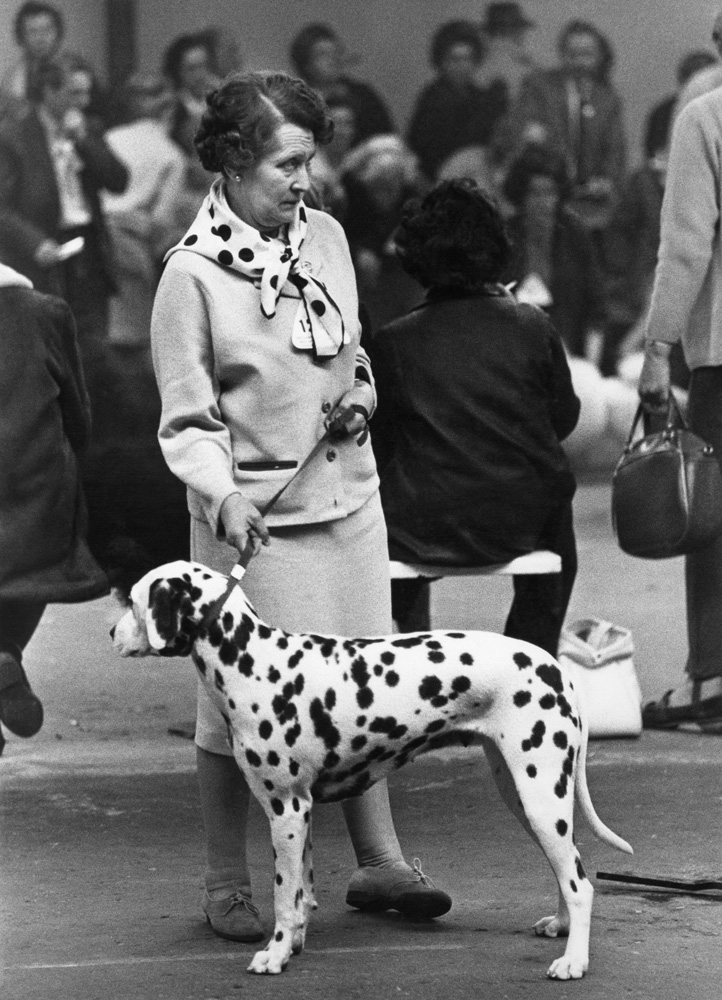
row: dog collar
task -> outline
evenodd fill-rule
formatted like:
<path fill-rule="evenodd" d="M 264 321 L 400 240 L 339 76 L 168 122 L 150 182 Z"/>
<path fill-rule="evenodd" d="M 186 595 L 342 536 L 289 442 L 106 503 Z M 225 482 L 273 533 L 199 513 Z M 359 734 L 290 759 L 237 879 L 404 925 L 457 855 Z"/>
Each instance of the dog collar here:
<path fill-rule="evenodd" d="M 201 627 L 207 629 L 219 616 L 232 591 L 242 579 L 246 571 L 246 566 L 240 561 L 231 569 L 225 591 L 211 604 L 201 620 Z"/>

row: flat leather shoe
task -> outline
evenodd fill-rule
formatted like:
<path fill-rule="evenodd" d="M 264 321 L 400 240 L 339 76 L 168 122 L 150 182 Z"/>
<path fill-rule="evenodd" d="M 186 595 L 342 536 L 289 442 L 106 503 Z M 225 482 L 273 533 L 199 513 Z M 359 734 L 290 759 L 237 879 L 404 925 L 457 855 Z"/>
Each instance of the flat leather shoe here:
<path fill-rule="evenodd" d="M 17 659 L 6 651 L 0 651 L 0 721 L 14 734 L 21 737 L 32 737 L 41 729 L 43 721 L 43 710 L 41 702 L 33 692 L 28 682 L 25 672 Z"/>
<path fill-rule="evenodd" d="M 452 901 L 448 894 L 436 888 L 431 880 L 421 870 L 419 860 L 415 859 L 413 868 L 363 866 L 356 870 L 349 883 L 346 899 L 348 905 L 366 912 L 378 912 L 393 909 L 412 919 L 430 919 L 443 915 L 451 909 Z"/>
<path fill-rule="evenodd" d="M 259 912 L 249 897 L 240 890 L 236 890 L 227 897 L 214 900 L 205 890 L 202 902 L 202 908 L 207 921 L 218 936 L 227 939 L 242 942 L 257 942 L 266 936 L 259 917 Z"/>
<path fill-rule="evenodd" d="M 648 703 L 642 708 L 642 723 L 644 728 L 653 729 L 672 729 L 684 723 L 710 723 L 718 720 L 722 721 L 722 696 L 719 695 L 685 704 L 673 706 L 669 704 L 672 689 L 659 699 Z"/>

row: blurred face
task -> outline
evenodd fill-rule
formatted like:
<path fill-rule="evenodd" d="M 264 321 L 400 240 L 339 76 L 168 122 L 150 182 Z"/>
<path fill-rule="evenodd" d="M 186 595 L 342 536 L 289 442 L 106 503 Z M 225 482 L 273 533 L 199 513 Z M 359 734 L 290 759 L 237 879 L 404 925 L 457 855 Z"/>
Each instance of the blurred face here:
<path fill-rule="evenodd" d="M 590 76 L 595 74 L 601 62 L 602 55 L 598 40 L 594 35 L 586 32 L 578 32 L 568 36 L 562 52 L 562 64 L 572 74 L 580 76 Z"/>
<path fill-rule="evenodd" d="M 314 44 L 309 55 L 306 68 L 306 74 L 310 83 L 317 86 L 321 86 L 331 84 L 337 81 L 341 73 L 341 55 L 338 43 L 332 39 L 321 39 Z"/>
<path fill-rule="evenodd" d="M 241 220 L 262 232 L 272 232 L 293 221 L 297 207 L 310 186 L 310 165 L 317 148 L 313 134 L 308 130 L 290 123 L 284 122 L 278 126 L 271 145 L 266 154 L 236 180 L 233 176 L 228 179 L 227 186 L 228 197 L 231 207 Z"/>
<path fill-rule="evenodd" d="M 444 78 L 456 86 L 464 86 L 472 82 L 477 66 L 474 48 L 469 44 L 460 42 L 451 46 L 445 53 L 440 63 L 439 72 Z"/>
<path fill-rule="evenodd" d="M 85 112 L 90 103 L 92 92 L 92 80 L 90 74 L 84 71 L 78 70 L 67 74 L 61 87 L 56 91 L 46 87 L 43 103 L 56 119 L 61 120 L 68 111 L 75 110 Z"/>
<path fill-rule="evenodd" d="M 22 40 L 23 47 L 30 56 L 35 59 L 43 59 L 53 54 L 59 43 L 59 39 L 55 21 L 50 14 L 42 13 L 26 17 L 23 21 L 20 33 Z"/>
<path fill-rule="evenodd" d="M 342 157 L 352 146 L 355 138 L 356 128 L 355 116 L 352 108 L 345 106 L 332 106 L 329 113 L 334 123 L 334 134 L 331 142 L 326 148 L 326 153 L 334 159 Z"/>
<path fill-rule="evenodd" d="M 198 98 L 203 98 L 208 90 L 210 74 L 208 54 L 204 47 L 198 46 L 187 50 L 182 57 L 180 68 L 181 87 Z"/>

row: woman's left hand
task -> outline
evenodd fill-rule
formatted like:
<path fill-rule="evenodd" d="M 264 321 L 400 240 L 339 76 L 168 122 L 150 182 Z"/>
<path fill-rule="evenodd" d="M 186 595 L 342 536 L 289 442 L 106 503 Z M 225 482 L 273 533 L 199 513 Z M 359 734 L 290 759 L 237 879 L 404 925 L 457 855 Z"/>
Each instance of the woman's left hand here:
<path fill-rule="evenodd" d="M 365 431 L 373 404 L 373 390 L 369 384 L 361 380 L 357 380 L 352 388 L 345 393 L 326 418 L 325 425 L 333 437 L 343 437 L 360 435 Z"/>

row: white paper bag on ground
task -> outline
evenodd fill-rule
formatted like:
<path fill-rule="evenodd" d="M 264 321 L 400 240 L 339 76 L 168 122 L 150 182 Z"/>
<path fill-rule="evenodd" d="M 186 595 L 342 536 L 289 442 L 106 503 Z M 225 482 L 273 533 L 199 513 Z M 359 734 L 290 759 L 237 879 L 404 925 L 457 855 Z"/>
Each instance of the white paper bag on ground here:
<path fill-rule="evenodd" d="M 586 704 L 590 737 L 638 737 L 642 730 L 641 707 L 642 696 L 633 661 L 633 644 L 630 630 L 594 617 L 576 620 L 569 628 L 563 630 L 560 641 L 558 659 L 571 672 L 575 688 L 579 689 Z"/>

